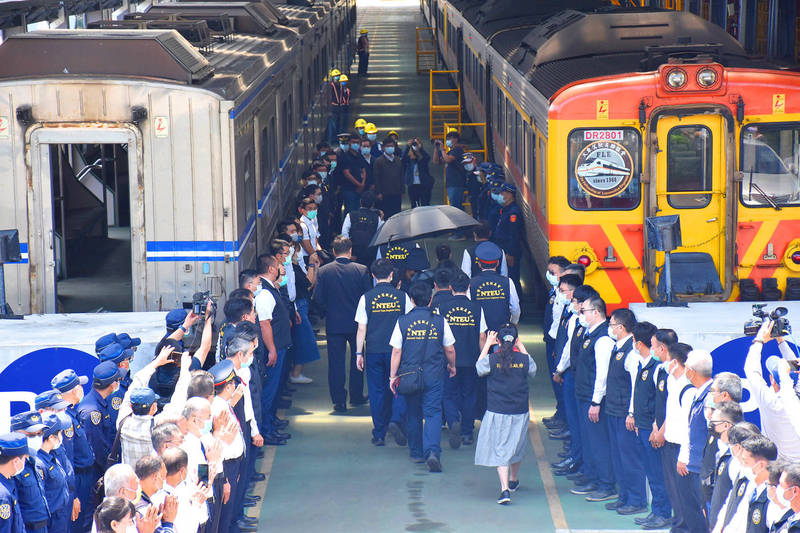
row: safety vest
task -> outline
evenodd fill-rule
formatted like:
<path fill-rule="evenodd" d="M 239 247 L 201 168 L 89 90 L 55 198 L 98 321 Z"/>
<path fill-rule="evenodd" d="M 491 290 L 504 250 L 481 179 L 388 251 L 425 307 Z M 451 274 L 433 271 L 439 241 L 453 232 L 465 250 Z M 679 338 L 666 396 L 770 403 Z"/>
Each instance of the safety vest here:
<path fill-rule="evenodd" d="M 625 367 L 625 360 L 633 345 L 633 339 L 631 336 L 621 348 L 614 347 L 608 369 L 606 393 L 606 412 L 610 415 L 623 418 L 626 417 L 629 409 L 632 387 L 630 374 Z"/>
<path fill-rule="evenodd" d="M 464 295 L 455 295 L 447 299 L 439 309 L 439 314 L 445 318 L 455 338 L 456 367 L 474 367 L 480 352 L 480 329 L 481 307 L 477 302 L 473 302 Z"/>
<path fill-rule="evenodd" d="M 644 367 L 640 365 L 635 382 L 634 395 L 634 415 L 636 427 L 642 429 L 652 429 L 652 425 L 655 419 L 655 384 L 652 373 L 659 362 L 655 358 L 651 358 Z"/>
<path fill-rule="evenodd" d="M 389 283 L 381 282 L 364 294 L 365 308 L 367 315 L 366 352 L 370 354 L 387 353 L 392 351 L 389 340 L 399 317 L 405 313 L 406 296 L 404 292 L 396 288 Z"/>
<path fill-rule="evenodd" d="M 512 351 L 512 357 L 508 369 L 503 371 L 499 355 L 495 353 L 489 355 L 490 374 L 487 380 L 487 411 L 502 414 L 514 415 L 527 413 L 529 409 L 529 391 L 528 380 L 529 360 L 528 355 L 517 351 Z"/>
<path fill-rule="evenodd" d="M 576 372 L 575 379 L 575 385 L 576 397 L 579 401 L 586 402 L 591 402 L 593 397 L 596 374 L 595 344 L 598 339 L 607 335 L 607 321 L 596 326 L 594 330 L 590 332 L 586 330 L 583 335 L 578 341 L 577 358 L 572 359 L 571 363 Z"/>
<path fill-rule="evenodd" d="M 493 271 L 483 271 L 477 275 L 471 278 L 470 287 L 471 300 L 480 304 L 483 310 L 488 329 L 494 331 L 498 331 L 502 325 L 508 323 L 510 316 L 510 302 L 509 279 Z"/>
<path fill-rule="evenodd" d="M 400 374 L 422 368 L 425 387 L 429 387 L 443 378 L 444 362 L 444 357 L 442 345 L 444 330 L 444 318 L 435 314 L 427 307 L 416 307 L 412 310 L 398 319 L 398 324 L 402 337 L 402 355 L 398 374 Z"/>
<path fill-rule="evenodd" d="M 351 223 L 350 236 L 354 249 L 367 247 L 374 236 L 379 222 L 379 217 L 378 212 L 372 209 L 360 208 L 350 213 L 350 221 Z"/>

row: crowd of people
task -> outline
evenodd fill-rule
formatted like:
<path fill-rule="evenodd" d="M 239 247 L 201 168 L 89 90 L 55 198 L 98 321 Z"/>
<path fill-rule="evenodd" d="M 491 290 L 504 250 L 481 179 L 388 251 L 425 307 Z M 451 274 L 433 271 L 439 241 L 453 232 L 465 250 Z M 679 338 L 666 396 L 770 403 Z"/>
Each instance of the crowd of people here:
<path fill-rule="evenodd" d="M 558 462 L 552 464 L 555 474 L 575 481 L 571 493 L 584 496 L 588 502 L 605 502 L 605 508 L 621 515 L 643 515 L 634 519 L 643 529 L 668 529 L 673 532 L 708 533 L 800 532 L 800 401 L 796 384 L 795 354 L 783 337 L 775 337 L 782 357 L 772 356 L 765 362 L 770 374 L 762 375 L 762 347 L 772 339 L 772 321 L 766 321 L 751 343 L 744 366 L 750 397 L 760 417 L 760 428 L 744 419 L 742 378 L 728 371 L 712 375 L 712 354 L 679 341 L 677 332 L 638 320 L 630 309 L 620 308 L 608 313 L 606 305 L 595 289 L 583 283 L 584 269 L 561 256 L 549 259 L 547 278 L 552 286 L 543 324 L 547 359 L 557 403 L 556 414 L 543 420 L 551 438 L 565 442 Z"/>

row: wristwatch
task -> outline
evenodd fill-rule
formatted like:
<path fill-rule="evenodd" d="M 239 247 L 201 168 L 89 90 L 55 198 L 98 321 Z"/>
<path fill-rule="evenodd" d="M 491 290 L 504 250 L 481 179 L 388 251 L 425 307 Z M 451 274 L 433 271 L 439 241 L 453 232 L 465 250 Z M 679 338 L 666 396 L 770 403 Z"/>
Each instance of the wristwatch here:
<path fill-rule="evenodd" d="M 593 407 L 599 407 L 600 405 L 600 403 L 592 402 L 589 404 Z"/>
<path fill-rule="evenodd" d="M 356 352 L 356 355 L 359 356 L 363 355 L 363 352 Z"/>

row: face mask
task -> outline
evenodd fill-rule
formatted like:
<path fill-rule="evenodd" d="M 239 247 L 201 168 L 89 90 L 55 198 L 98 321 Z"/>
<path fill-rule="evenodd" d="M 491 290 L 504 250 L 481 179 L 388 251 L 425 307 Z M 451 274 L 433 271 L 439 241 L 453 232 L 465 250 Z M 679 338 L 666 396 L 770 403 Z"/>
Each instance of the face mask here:
<path fill-rule="evenodd" d="M 320 175 L 321 179 L 325 180 L 327 178 L 328 172 L 326 171 L 322 171 L 317 173 Z M 316 181 L 312 184 L 317 184 Z"/>
<path fill-rule="evenodd" d="M 720 435 L 716 428 L 715 424 L 709 421 L 708 426 L 708 430 L 709 434 L 714 436 L 718 438 Z"/>
<path fill-rule="evenodd" d="M 453 141 L 451 139 L 447 139 L 446 141 L 446 145 L 448 148 L 452 148 L 453 144 Z"/>
<path fill-rule="evenodd" d="M 358 151 L 360 147 L 360 144 L 358 143 L 352 143 L 351 142 L 350 147 L 353 151 Z"/>
<path fill-rule="evenodd" d="M 776 496 L 782 506 L 786 508 L 791 507 L 791 500 L 788 499 L 785 493 L 786 489 L 779 485 L 776 488 Z"/>
<path fill-rule="evenodd" d="M 650 357 L 656 358 L 655 350 L 652 347 L 649 352 Z"/>
<path fill-rule="evenodd" d="M 299 234 L 295 234 L 291 236 L 293 241 L 298 243 L 301 242 L 302 238 L 303 237 Z"/>
<path fill-rule="evenodd" d="M 315 196 L 316 203 L 319 204 L 321 203 L 323 199 L 323 195 L 321 194 Z"/>
<path fill-rule="evenodd" d="M 286 286 L 287 282 L 287 280 L 286 276 L 283 276 L 281 279 L 280 284 L 279 282 L 279 287 L 283 287 Z"/>
<path fill-rule="evenodd" d="M 337 166 L 337 161 L 331 161 L 330 164 L 330 168 L 331 172 L 334 171 Z"/>
<path fill-rule="evenodd" d="M 213 420 L 209 419 L 205 421 L 203 427 L 201 431 L 202 434 L 210 434 L 213 428 Z"/>
<path fill-rule="evenodd" d="M 15 469 L 15 473 L 13 475 L 15 476 L 20 475 L 23 471 L 25 466 L 25 462 L 24 459 L 21 459 L 20 462 L 20 467 L 17 469 Z"/>
<path fill-rule="evenodd" d="M 251 366 L 252 362 L 252 358 L 250 358 L 250 359 L 241 363 L 241 368 L 248 368 Z"/>
<path fill-rule="evenodd" d="M 119 374 L 121 379 L 124 379 L 127 375 L 129 371 L 129 369 L 127 368 L 119 368 Z"/>
<path fill-rule="evenodd" d="M 363 136 L 365 132 L 365 129 L 363 128 L 358 128 L 358 133 Z"/>
<path fill-rule="evenodd" d="M 495 193 L 491 193 L 491 196 L 493 200 L 497 203 L 501 205 L 503 205 L 504 201 L 502 195 L 503 194 Z"/>
<path fill-rule="evenodd" d="M 752 467 L 743 466 L 741 471 L 742 475 L 750 481 L 752 482 L 754 481 L 756 476 L 752 468 Z"/>
<path fill-rule="evenodd" d="M 573 303 L 571 303 L 569 307 L 570 312 L 573 314 L 578 314 L 578 310 L 575 304 Z"/>
<path fill-rule="evenodd" d="M 579 321 L 580 325 L 584 328 L 588 328 L 589 327 L 589 323 L 583 315 L 580 315 L 579 317 Z"/>
<path fill-rule="evenodd" d="M 341 87 L 344 88 L 346 87 L 347 83 L 348 82 L 341 82 Z"/>
<path fill-rule="evenodd" d="M 306 217 L 311 220 L 315 219 L 317 215 L 317 210 L 311 210 L 306 213 Z"/>
<path fill-rule="evenodd" d="M 347 151 L 349 147 L 349 145 L 347 144 L 340 143 L 340 145 L 339 145 L 342 151 Z"/>
<path fill-rule="evenodd" d="M 395 152 L 395 147 L 393 146 L 386 146 L 384 152 L 388 155 L 393 155 Z"/>
<path fill-rule="evenodd" d="M 286 255 L 288 256 L 284 259 L 283 263 L 286 267 L 287 266 L 291 264 L 291 255 L 289 254 Z"/>
<path fill-rule="evenodd" d="M 323 150 L 319 152 L 319 157 L 320 159 L 324 158 L 324 156 L 328 153 L 324 150 Z"/>
<path fill-rule="evenodd" d="M 563 293 L 559 292 L 556 297 L 556 302 L 560 304 L 561 305 L 566 305 L 570 302 L 569 301 L 565 295 Z"/>
<path fill-rule="evenodd" d="M 610 325 L 608 328 L 608 336 L 614 340 L 617 340 L 617 337 L 613 330 L 613 329 Z"/>
<path fill-rule="evenodd" d="M 373 142 L 376 141 L 377 137 L 377 134 L 367 134 L 367 138 L 371 141 Z"/>
<path fill-rule="evenodd" d="M 133 503 L 135 506 L 141 499 L 142 495 L 142 491 L 141 487 L 139 487 L 137 488 L 136 497 L 130 502 Z"/>
<path fill-rule="evenodd" d="M 307 183 L 307 185 L 318 185 L 318 181 L 316 180 L 308 180 Z"/>
<path fill-rule="evenodd" d="M 548 270 L 546 273 L 546 278 L 547 280 L 554 288 L 558 286 L 559 278 L 550 272 Z"/>
<path fill-rule="evenodd" d="M 41 435 L 36 436 L 28 437 L 28 447 L 38 451 L 41 447 L 42 445 L 43 439 Z"/>
<path fill-rule="evenodd" d="M 57 434 L 59 435 L 54 439 L 53 440 L 53 449 L 56 449 L 62 446 L 63 442 L 63 438 L 61 434 Z"/>
<path fill-rule="evenodd" d="M 362 155 L 366 156 L 370 154 L 371 152 L 371 148 L 369 147 L 361 147 L 361 151 Z"/>
<path fill-rule="evenodd" d="M 464 166 L 465 170 L 469 172 L 473 171 L 475 167 L 473 163 L 469 163 L 465 165 Z"/>

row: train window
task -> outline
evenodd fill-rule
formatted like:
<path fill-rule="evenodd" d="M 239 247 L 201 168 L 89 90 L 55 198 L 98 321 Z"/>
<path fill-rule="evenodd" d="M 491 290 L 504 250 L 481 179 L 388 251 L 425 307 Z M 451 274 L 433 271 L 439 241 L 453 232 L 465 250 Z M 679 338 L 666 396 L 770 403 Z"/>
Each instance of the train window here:
<path fill-rule="evenodd" d="M 263 127 L 261 132 L 259 141 L 260 169 L 262 186 L 265 186 L 271 179 L 270 141 L 267 128 Z"/>
<path fill-rule="evenodd" d="M 538 145 L 539 147 L 539 166 L 540 170 L 539 191 L 539 195 L 538 193 L 540 207 L 544 210 L 546 206 L 546 164 L 547 159 L 546 152 L 547 145 L 544 137 L 539 137 Z"/>
<path fill-rule="evenodd" d="M 289 116 L 288 99 L 284 99 L 282 106 L 282 137 L 284 142 L 289 142 Z"/>
<path fill-rule="evenodd" d="M 535 164 L 536 136 L 530 124 L 525 123 L 525 135 L 526 139 L 524 161 L 525 159 L 525 172 L 528 182 L 528 187 L 532 194 L 536 195 L 536 169 Z"/>
<path fill-rule="evenodd" d="M 514 126 L 513 113 L 514 110 L 512 105 L 507 98 L 504 97 L 504 116 L 505 130 L 504 137 L 507 150 L 510 152 L 512 148 L 513 140 L 513 130 Z"/>
<path fill-rule="evenodd" d="M 252 196 L 255 192 L 253 182 L 253 163 L 252 152 L 248 149 L 244 156 L 243 165 L 243 179 L 245 195 L 245 222 L 255 213 L 256 203 Z"/>
<path fill-rule="evenodd" d="M 668 133 L 667 148 L 667 192 L 710 191 L 712 187 L 713 139 L 710 129 L 704 126 L 689 125 L 672 128 Z M 669 205 L 675 208 L 701 208 L 707 206 L 711 198 L 711 194 L 698 193 L 700 194 L 674 194 L 667 197 Z"/>
<path fill-rule="evenodd" d="M 640 183 L 640 170 L 641 138 L 639 132 L 632 128 L 617 128 L 613 129 L 576 129 L 570 132 L 568 140 L 568 200 L 571 207 L 577 210 L 629 210 L 639 206 L 641 196 Z M 543 175 L 545 157 L 541 157 Z"/>
<path fill-rule="evenodd" d="M 294 122 L 294 117 L 293 96 L 291 92 L 288 96 L 288 113 L 289 135 L 288 139 L 291 143 L 294 139 L 294 135 L 296 128 Z"/>
<path fill-rule="evenodd" d="M 744 173 L 741 188 L 741 202 L 750 207 L 770 207 L 774 205 L 795 206 L 800 205 L 800 124 L 760 124 L 746 126 L 742 131 L 740 152 L 741 156 L 740 170 Z"/>

